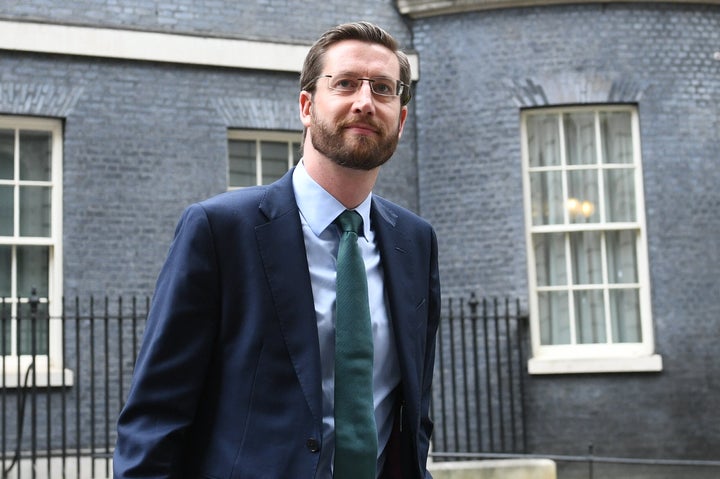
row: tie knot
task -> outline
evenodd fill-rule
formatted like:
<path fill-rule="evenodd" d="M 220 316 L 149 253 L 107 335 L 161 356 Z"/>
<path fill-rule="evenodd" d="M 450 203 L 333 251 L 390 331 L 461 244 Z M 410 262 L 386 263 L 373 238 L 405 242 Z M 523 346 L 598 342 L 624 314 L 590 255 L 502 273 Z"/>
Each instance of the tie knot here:
<path fill-rule="evenodd" d="M 340 227 L 343 232 L 353 232 L 359 236 L 362 228 L 363 220 L 360 214 L 353 210 L 346 210 L 338 216 L 336 220 L 337 223 Z"/>

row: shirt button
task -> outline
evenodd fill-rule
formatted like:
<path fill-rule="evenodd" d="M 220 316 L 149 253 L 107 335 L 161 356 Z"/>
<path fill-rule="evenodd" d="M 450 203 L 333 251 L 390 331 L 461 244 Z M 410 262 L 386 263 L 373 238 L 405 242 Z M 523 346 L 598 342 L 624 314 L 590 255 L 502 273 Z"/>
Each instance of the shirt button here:
<path fill-rule="evenodd" d="M 308 438 L 306 442 L 306 447 L 311 451 L 309 452 L 315 453 L 319 452 L 320 448 L 320 444 L 319 441 L 314 438 Z"/>

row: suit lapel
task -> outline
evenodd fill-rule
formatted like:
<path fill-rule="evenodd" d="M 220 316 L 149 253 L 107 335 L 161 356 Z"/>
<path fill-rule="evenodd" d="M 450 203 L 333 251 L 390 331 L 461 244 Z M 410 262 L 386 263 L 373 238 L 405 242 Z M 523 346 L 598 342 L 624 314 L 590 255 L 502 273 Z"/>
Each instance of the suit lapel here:
<path fill-rule="evenodd" d="M 394 333 L 404 388 L 411 397 L 419 397 L 418 365 L 422 365 L 422 358 L 418 357 L 417 339 L 416 308 L 426 298 L 416 297 L 418 289 L 413 283 L 416 276 L 410 256 L 415 247 L 412 241 L 397 223 L 398 216 L 382 203 L 380 199 L 374 198 L 371 212 L 373 225 L 383 266 L 384 282 L 387 293 L 389 311 Z"/>
<path fill-rule="evenodd" d="M 313 415 L 318 422 L 322 422 L 322 399 L 320 369 L 320 359 L 316 317 L 301 225 L 292 187 L 292 170 L 280 180 L 269 187 L 259 206 L 260 210 L 269 220 L 255 229 L 258 247 L 277 314 L 290 357 L 299 381 Z"/>

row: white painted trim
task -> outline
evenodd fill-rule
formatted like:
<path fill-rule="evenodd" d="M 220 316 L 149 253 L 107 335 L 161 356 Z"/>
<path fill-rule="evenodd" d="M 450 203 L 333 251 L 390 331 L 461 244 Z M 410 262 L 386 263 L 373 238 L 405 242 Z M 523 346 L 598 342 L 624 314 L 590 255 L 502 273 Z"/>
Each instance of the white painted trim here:
<path fill-rule="evenodd" d="M 531 214 L 532 208 L 528 143 L 527 119 L 530 112 L 523 111 L 521 115 L 521 146 L 526 235 L 526 253 L 528 261 L 528 272 L 530 323 L 532 357 L 527 364 L 530 374 L 547 374 L 656 371 L 662 370 L 662 361 L 659 355 L 654 354 L 654 340 L 650 293 L 649 265 L 647 247 L 639 121 L 636 107 L 611 105 L 547 108 L 541 111 L 560 115 L 575 110 L 593 112 L 597 117 L 598 111 L 630 111 L 633 143 L 637 218 L 635 222 L 625 223 L 599 223 L 588 228 L 586 224 L 575 226 L 566 222 L 558 225 L 533 225 Z M 636 249 L 638 277 L 636 283 L 613 284 L 605 276 L 601 283 L 604 289 L 633 288 L 638 289 L 642 335 L 642 343 L 615 343 L 575 344 L 574 320 L 569 322 L 571 344 L 543 345 L 540 341 L 541 335 L 535 253 L 532 234 L 550 232 L 565 232 L 583 230 L 609 231 L 618 228 L 640 231 Z M 566 284 L 556 286 L 542 286 L 543 291 L 571 291 L 579 285 Z M 611 321 L 607 315 L 605 319 L 606 329 Z M 561 128 L 559 144 L 564 144 Z M 606 338 L 613 337 L 607 329 Z M 567 278 L 573 277 L 568 269 Z M 533 168 L 539 172 L 543 168 Z M 571 267 L 568 261 L 566 268 Z"/>
<path fill-rule="evenodd" d="M 73 372 L 69 369 L 59 369 L 51 368 L 49 372 L 45 369 L 38 369 L 34 376 L 31 372 L 27 378 L 27 383 L 24 382 L 25 378 L 25 373 L 20 374 L 20 386 L 18 386 L 18 377 L 17 372 L 10 371 L 5 373 L 2 386 L 8 389 L 15 389 L 19 387 L 26 388 L 64 387 L 66 388 L 74 386 L 74 377 Z M 33 384 L 33 377 L 36 382 Z"/>
<path fill-rule="evenodd" d="M 41 387 L 71 387 L 74 383 L 74 373 L 69 369 L 58 367 L 51 363 L 48 370 L 48 360 L 47 356 L 36 356 L 33 361 L 31 356 L 24 355 L 19 358 L 15 356 L 0 357 L 0 383 L 2 387 L 7 389 Z M 35 366 L 31 371 L 30 367 L 31 365 Z"/>
<path fill-rule="evenodd" d="M 270 71 L 300 72 L 305 56 L 311 46 L 214 37 L 93 27 L 0 20 L 0 50 L 5 50 L 145 61 L 151 61 Z M 417 54 L 409 54 L 413 80 L 417 80 L 419 68 Z"/>
<path fill-rule="evenodd" d="M 13 131 L 20 130 L 32 130 L 48 132 L 52 135 L 51 161 L 51 179 L 31 183 L 23 179 L 22 184 L 36 184 L 51 188 L 51 230 L 49 237 L 20 237 L 19 228 L 16 224 L 12 236 L 0 237 L 0 245 L 13 245 L 17 246 L 30 245 L 35 246 L 40 245 L 49 247 L 50 256 L 49 263 L 48 291 L 47 296 L 49 300 L 49 351 L 51 374 L 51 385 L 60 384 L 59 367 L 54 366 L 62 360 L 63 328 L 62 322 L 56 319 L 61 316 L 63 291 L 63 231 L 62 227 L 63 215 L 63 134 L 61 121 L 55 119 L 0 115 L 0 128 Z M 41 378 L 38 373 L 38 381 L 47 384 L 47 356 L 37 356 L 38 371 L 40 370 L 39 361 L 45 361 Z M 9 180 L 0 180 L 0 183 L 6 183 L 16 189 L 19 179 L 15 177 Z M 21 292 L 13 291 L 14 296 L 27 296 L 30 292 Z M 5 375 L 12 380 L 13 374 Z M 21 207 L 17 203 L 16 208 Z"/>
<path fill-rule="evenodd" d="M 510 459 L 497 459 L 467 460 L 443 462 L 428 462 L 428 468 L 434 479 L 489 479 L 496 478 L 553 479 L 557 478 L 557 466 L 553 460 L 542 458 L 514 458 Z"/>
<path fill-rule="evenodd" d="M 285 71 L 299 71 L 308 48 L 307 46 L 241 40 L 103 28 L 6 21 L 0 21 L 0 48 L 10 50 L 137 60 L 182 63 L 238 68 Z"/>
<path fill-rule="evenodd" d="M 647 356 L 631 357 L 558 359 L 542 358 L 531 358 L 528 362 L 528 371 L 530 375 L 553 374 L 607 373 L 638 372 L 660 372 L 663 368 L 661 355 L 656 354 Z"/>
<path fill-rule="evenodd" d="M 412 18 L 421 18 L 487 10 L 532 7 L 540 7 L 553 5 L 574 4 L 613 3 L 625 3 L 629 2 L 650 3 L 657 2 L 657 0 L 397 0 L 397 6 L 401 14 L 410 16 Z M 692 3 L 711 5 L 717 5 L 719 0 L 665 0 L 669 3 L 683 4 Z"/>

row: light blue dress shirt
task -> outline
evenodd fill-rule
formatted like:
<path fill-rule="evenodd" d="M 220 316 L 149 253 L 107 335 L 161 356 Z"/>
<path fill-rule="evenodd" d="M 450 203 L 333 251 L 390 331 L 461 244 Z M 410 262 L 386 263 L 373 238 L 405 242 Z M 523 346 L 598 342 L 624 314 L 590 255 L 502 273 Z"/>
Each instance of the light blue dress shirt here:
<path fill-rule="evenodd" d="M 346 208 L 310 177 L 301 161 L 292 173 L 295 198 L 299 208 L 314 300 L 319 338 L 323 400 L 323 433 L 319 467 L 315 478 L 326 479 L 331 477 L 334 449 L 334 359 L 335 289 L 336 259 L 340 235 L 339 229 L 333 222 Z M 358 241 L 366 267 L 374 346 L 374 363 L 373 380 L 375 416 L 378 432 L 378 475 L 384 463 L 383 451 L 392 430 L 394 398 L 392 393 L 400 381 L 400 371 L 393 331 L 386 306 L 382 266 L 370 219 L 370 209 L 372 193 L 355 210 L 363 217 L 364 234 Z"/>

